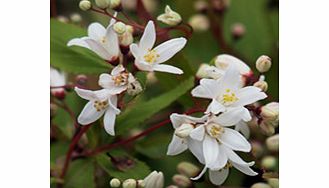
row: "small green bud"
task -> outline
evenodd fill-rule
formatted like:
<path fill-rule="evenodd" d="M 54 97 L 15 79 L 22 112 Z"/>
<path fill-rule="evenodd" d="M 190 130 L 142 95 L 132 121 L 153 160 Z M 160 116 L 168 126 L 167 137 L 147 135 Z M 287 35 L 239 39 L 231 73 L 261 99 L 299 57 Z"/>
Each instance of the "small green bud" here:
<path fill-rule="evenodd" d="M 137 187 L 140 188 L 144 188 L 145 187 L 145 183 L 144 180 L 137 180 Z"/>
<path fill-rule="evenodd" d="M 177 170 L 179 173 L 188 177 L 195 177 L 200 171 L 200 169 L 198 167 L 191 163 L 187 162 L 182 162 L 177 165 Z"/>
<path fill-rule="evenodd" d="M 180 187 L 184 187 L 183 188 L 191 186 L 192 183 L 191 180 L 187 177 L 183 175 L 177 174 L 175 175 L 174 175 L 172 179 L 174 183 Z"/>
<path fill-rule="evenodd" d="M 110 8 L 114 10 L 121 9 L 121 0 L 111 0 L 110 7 Z"/>
<path fill-rule="evenodd" d="M 270 178 L 268 179 L 267 180 L 269 185 L 273 188 L 279 188 L 279 179 L 277 178 Z"/>
<path fill-rule="evenodd" d="M 251 188 L 271 188 L 271 186 L 265 183 L 256 183 L 252 185 Z"/>
<path fill-rule="evenodd" d="M 117 34 L 121 35 L 126 32 L 126 25 L 124 23 L 120 22 L 116 22 L 113 27 L 114 30 Z"/>
<path fill-rule="evenodd" d="M 277 160 L 276 159 L 275 157 L 271 156 L 267 156 L 263 158 L 261 162 L 261 166 L 265 168 L 266 169 L 274 169 L 276 165 Z"/>
<path fill-rule="evenodd" d="M 261 81 L 261 80 L 256 82 L 252 85 L 259 88 L 264 92 L 266 92 L 268 88 L 268 83 L 265 81 Z"/>
<path fill-rule="evenodd" d="M 210 23 L 208 19 L 205 15 L 199 14 L 197 14 L 193 16 L 189 19 L 189 23 L 194 30 L 199 32 L 201 31 L 205 31 L 209 29 L 210 25 Z"/>
<path fill-rule="evenodd" d="M 128 179 L 124 181 L 122 185 L 123 188 L 136 188 L 137 184 L 136 180 L 134 179 Z"/>
<path fill-rule="evenodd" d="M 271 63 L 271 58 L 265 55 L 263 55 L 259 57 L 256 62 L 256 67 L 259 72 L 263 73 L 268 71 L 271 67 L 272 61 Z"/>
<path fill-rule="evenodd" d="M 112 1 L 108 0 L 95 0 L 95 2 L 97 6 L 98 7 L 102 9 L 105 9 L 110 6 L 110 2 Z"/>
<path fill-rule="evenodd" d="M 120 186 L 121 184 L 120 180 L 116 178 L 113 178 L 110 182 L 110 186 L 114 188 L 116 188 Z"/>
<path fill-rule="evenodd" d="M 279 149 L 279 134 L 275 134 L 277 135 L 274 135 L 266 139 L 266 144 L 267 148 L 271 151 L 278 151 Z"/>
<path fill-rule="evenodd" d="M 82 21 L 82 19 L 81 15 L 77 13 L 74 13 L 70 15 L 70 20 L 75 23 L 78 23 Z"/>
<path fill-rule="evenodd" d="M 91 2 L 88 0 L 83 0 L 79 2 L 79 8 L 84 11 L 86 11 L 90 9 L 91 7 Z"/>

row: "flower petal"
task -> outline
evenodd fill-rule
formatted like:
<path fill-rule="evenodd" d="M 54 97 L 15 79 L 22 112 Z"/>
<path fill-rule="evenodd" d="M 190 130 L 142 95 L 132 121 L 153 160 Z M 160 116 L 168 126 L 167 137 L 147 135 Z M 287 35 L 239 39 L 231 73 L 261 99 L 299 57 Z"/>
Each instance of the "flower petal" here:
<path fill-rule="evenodd" d="M 213 171 L 214 170 L 209 170 L 209 180 L 214 184 L 219 186 L 220 185 L 224 183 L 227 178 L 229 173 L 229 169 L 227 168 L 222 168 L 224 169 Z"/>
<path fill-rule="evenodd" d="M 140 70 L 145 71 L 151 71 L 149 72 L 153 71 L 153 66 L 150 64 L 146 62 L 142 61 L 140 61 L 136 59 L 135 62 L 136 67 Z"/>
<path fill-rule="evenodd" d="M 109 94 L 113 95 L 118 94 L 119 94 L 125 90 L 127 89 L 127 87 L 126 85 L 122 86 L 117 86 L 115 85 L 111 75 L 104 73 L 100 75 L 98 83 L 100 86 L 108 90 Z"/>
<path fill-rule="evenodd" d="M 111 18 L 109 24 L 107 28 L 107 30 L 111 27 L 116 23 L 116 20 L 113 18 Z M 117 17 L 118 12 L 117 14 L 116 10 L 113 15 L 115 17 Z"/>
<path fill-rule="evenodd" d="M 235 91 L 239 88 L 241 81 L 241 76 L 236 66 L 237 65 L 231 64 L 227 69 L 227 70 L 223 76 L 220 80 L 220 83 L 221 89 L 220 93 L 224 93 L 224 90 L 231 89 L 229 90 Z"/>
<path fill-rule="evenodd" d="M 75 38 L 71 40 L 67 43 L 67 46 L 78 46 L 83 47 L 85 48 L 90 49 L 90 48 L 86 42 L 85 43 L 85 39 L 89 38 L 87 37 L 83 37 L 81 38 Z"/>
<path fill-rule="evenodd" d="M 189 179 L 194 180 L 198 180 L 199 179 L 204 175 L 208 168 L 207 167 L 206 165 L 201 172 L 200 172 L 198 176 L 191 178 Z"/>
<path fill-rule="evenodd" d="M 254 86 L 248 86 L 238 90 L 236 94 L 236 95 L 239 100 L 232 105 L 235 106 L 244 106 L 250 104 L 251 104 L 258 101 L 266 98 L 268 96 L 263 92 L 261 92 L 261 89 Z"/>
<path fill-rule="evenodd" d="M 220 113 L 221 112 L 225 111 L 226 108 L 222 104 L 217 101 L 218 100 L 213 99 L 212 101 L 207 108 L 206 112 L 204 113 L 211 113 L 209 112 L 216 114 Z"/>
<path fill-rule="evenodd" d="M 250 67 L 245 63 L 239 59 L 233 56 L 226 54 L 221 54 L 223 55 L 218 55 L 215 61 L 216 68 L 217 67 L 223 69 L 223 67 L 227 66 L 228 65 L 235 64 L 238 69 L 241 75 L 242 74 L 246 74 L 250 73 Z"/>
<path fill-rule="evenodd" d="M 244 165 L 248 165 L 249 164 L 242 159 L 231 149 L 225 146 L 224 145 L 223 149 L 227 156 L 230 161 L 238 164 Z"/>
<path fill-rule="evenodd" d="M 94 91 L 89 90 L 81 89 L 77 87 L 74 88 L 77 94 L 82 98 L 88 100 L 95 100 L 96 96 L 95 98 L 95 95 Z"/>
<path fill-rule="evenodd" d="M 202 144 L 203 142 L 198 141 L 191 138 L 188 138 L 187 141 L 188 147 L 189 149 L 192 153 L 199 161 L 200 163 L 204 164 L 205 162 L 204 156 L 203 153 L 203 144 Z"/>
<path fill-rule="evenodd" d="M 106 41 L 104 45 L 105 46 L 107 51 L 113 56 L 118 56 L 120 52 L 118 36 L 117 35 L 113 28 L 114 27 L 111 27 L 107 30 L 106 35 Z"/>
<path fill-rule="evenodd" d="M 153 47 L 156 39 L 156 35 L 155 28 L 153 21 L 149 21 L 146 26 L 143 34 L 140 40 L 139 46 L 142 50 L 146 52 L 146 50 L 151 50 Z"/>
<path fill-rule="evenodd" d="M 112 57 L 109 53 L 102 45 L 95 41 L 96 40 L 90 39 L 89 38 L 85 40 L 85 41 L 93 52 L 94 52 L 98 55 L 105 60 L 110 60 Z"/>
<path fill-rule="evenodd" d="M 199 126 L 192 130 L 190 134 L 190 137 L 199 141 L 202 141 L 204 137 L 205 133 L 205 129 L 203 125 L 202 125 L 200 126 Z"/>
<path fill-rule="evenodd" d="M 224 132 L 219 139 L 223 144 L 232 149 L 237 151 L 250 152 L 251 148 L 251 146 L 249 142 L 238 132 L 232 129 L 228 128 L 224 128 Z"/>
<path fill-rule="evenodd" d="M 233 166 L 237 169 L 245 174 L 250 176 L 254 176 L 258 175 L 258 173 L 252 170 L 250 167 L 251 166 L 255 163 L 252 162 L 250 163 L 247 164 L 249 165 L 243 165 L 235 163 L 232 163 Z"/>
<path fill-rule="evenodd" d="M 242 116 L 244 111 L 243 108 L 230 108 L 230 109 L 223 113 L 217 117 L 213 118 L 213 121 L 223 126 L 232 126 L 236 124 L 241 121 L 241 116 Z"/>
<path fill-rule="evenodd" d="M 187 41 L 185 38 L 181 37 L 179 38 L 175 38 L 167 41 L 161 44 L 155 48 L 154 49 L 159 55 L 159 56 L 156 61 L 156 63 L 162 63 L 166 61 L 172 57 L 177 53 L 185 46 Z"/>
<path fill-rule="evenodd" d="M 217 143 L 216 139 L 209 137 L 211 136 L 206 135 L 203 142 L 203 154 L 205 159 L 205 163 L 207 167 L 210 167 L 210 163 L 211 165 L 216 159 L 217 161 L 217 156 L 219 151 L 218 142 Z"/>
<path fill-rule="evenodd" d="M 219 93 L 220 88 L 219 81 L 218 81 L 211 79 L 207 79 L 205 78 L 200 80 L 200 85 L 193 89 L 191 93 L 194 97 L 207 98 L 212 99 L 216 98 Z"/>
<path fill-rule="evenodd" d="M 250 131 L 249 127 L 247 123 L 243 121 L 240 121 L 240 122 L 236 124 L 235 129 L 235 130 L 240 132 L 248 139 L 250 136 Z"/>
<path fill-rule="evenodd" d="M 118 99 L 117 95 L 114 95 L 110 96 L 110 97 L 108 101 L 109 103 L 109 107 L 113 110 L 116 115 L 120 114 L 121 110 L 117 108 L 117 97 Z"/>
<path fill-rule="evenodd" d="M 200 123 L 206 121 L 207 117 L 206 115 L 199 118 L 194 117 L 182 114 L 181 114 L 174 113 L 170 115 L 170 119 L 174 128 L 177 128 L 184 123 Z"/>
<path fill-rule="evenodd" d="M 167 154 L 168 155 L 176 155 L 181 153 L 186 150 L 188 146 L 187 145 L 185 141 L 184 143 L 184 140 L 180 138 L 175 135 L 173 135 L 172 139 L 168 147 Z"/>
<path fill-rule="evenodd" d="M 176 74 L 183 74 L 183 71 L 180 69 L 176 67 L 170 65 L 160 64 L 154 64 L 153 69 L 154 71 L 165 72 Z"/>
<path fill-rule="evenodd" d="M 226 146 L 222 145 L 224 144 L 218 144 L 218 154 L 215 161 L 209 165 L 210 170 L 219 170 L 221 169 L 227 164 L 228 158 L 226 154 L 225 149 Z"/>
<path fill-rule="evenodd" d="M 104 110 L 98 111 L 96 111 L 96 110 L 93 105 L 94 105 L 93 101 L 89 101 L 85 106 L 81 113 L 80 114 L 78 118 L 78 122 L 82 125 L 86 125 L 96 121 L 98 119 L 104 114 Z"/>
<path fill-rule="evenodd" d="M 129 46 L 129 47 L 132 54 L 135 58 L 137 60 L 139 60 L 139 57 L 141 53 L 140 52 L 139 48 L 137 44 L 134 43 Z"/>
<path fill-rule="evenodd" d="M 95 23 L 91 23 L 88 27 L 88 36 L 93 39 L 97 41 L 101 39 L 101 38 L 105 36 L 106 32 L 106 30 L 100 23 L 94 22 Z"/>
<path fill-rule="evenodd" d="M 113 68 L 111 72 L 111 75 L 114 75 L 112 76 L 117 75 L 124 71 L 125 69 L 122 64 L 119 64 L 119 65 Z"/>
<path fill-rule="evenodd" d="M 104 127 L 107 133 L 113 136 L 115 135 L 114 127 L 115 125 L 116 113 L 112 108 L 108 108 L 110 109 L 106 110 L 104 117 Z"/>

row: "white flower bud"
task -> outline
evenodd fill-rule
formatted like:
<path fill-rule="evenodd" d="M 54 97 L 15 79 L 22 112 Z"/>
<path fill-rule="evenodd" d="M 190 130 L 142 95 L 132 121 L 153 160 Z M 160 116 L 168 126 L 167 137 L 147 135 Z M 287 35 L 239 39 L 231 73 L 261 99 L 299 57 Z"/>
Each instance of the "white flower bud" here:
<path fill-rule="evenodd" d="M 192 182 L 191 181 L 188 177 L 187 177 L 183 175 L 177 174 L 173 176 L 172 179 L 174 183 L 180 187 L 184 187 L 182 188 L 188 187 L 190 186 Z"/>
<path fill-rule="evenodd" d="M 175 134 L 175 135 L 181 138 L 187 138 L 185 137 L 189 136 L 190 133 L 193 129 L 193 125 L 189 124 L 182 124 L 182 125 L 177 128 L 176 127 Z"/>
<path fill-rule="evenodd" d="M 127 93 L 130 95 L 134 96 L 142 92 L 143 90 L 143 89 L 139 81 L 135 80 L 137 81 L 132 82 L 128 84 Z"/>
<path fill-rule="evenodd" d="M 105 9 L 109 7 L 111 0 L 95 0 L 96 6 L 102 9 Z"/>
<path fill-rule="evenodd" d="M 128 47 L 129 45 L 133 43 L 133 37 L 132 33 L 125 31 L 127 32 L 125 32 L 121 35 L 117 36 L 119 37 L 119 41 L 120 45 L 125 46 L 123 47 Z"/>
<path fill-rule="evenodd" d="M 265 105 L 266 106 L 261 107 L 261 111 L 260 115 L 261 115 L 263 119 L 267 120 L 278 121 L 279 117 L 279 103 L 275 102 L 272 102 Z"/>
<path fill-rule="evenodd" d="M 114 188 L 116 188 L 120 186 L 121 184 L 120 180 L 116 178 L 113 178 L 110 182 L 110 186 Z"/>
<path fill-rule="evenodd" d="M 123 188 L 136 188 L 137 184 L 136 180 L 134 179 L 128 179 L 124 181 L 122 185 Z"/>
<path fill-rule="evenodd" d="M 169 5 L 168 4 L 165 8 L 165 13 L 158 16 L 157 19 L 157 20 L 162 22 L 171 26 L 174 26 L 180 24 L 182 20 L 181 16 L 176 12 L 171 9 Z"/>
<path fill-rule="evenodd" d="M 126 32 L 126 25 L 124 23 L 120 22 L 116 22 L 113 27 L 114 30 L 117 34 L 121 35 Z"/>
<path fill-rule="evenodd" d="M 188 177 L 195 177 L 200 171 L 200 169 L 198 167 L 191 163 L 187 162 L 182 162 L 177 165 L 177 170 L 179 173 Z"/>
<path fill-rule="evenodd" d="M 264 149 L 261 143 L 256 141 L 252 141 L 251 143 L 252 149 L 251 151 L 252 153 L 255 157 L 259 157 L 263 154 L 264 150 Z"/>
<path fill-rule="evenodd" d="M 266 139 L 266 144 L 267 148 L 271 151 L 278 151 L 279 149 L 279 134 L 275 134 L 277 135 L 274 135 Z"/>
<path fill-rule="evenodd" d="M 266 81 L 258 81 L 254 83 L 253 86 L 260 88 L 263 92 L 266 92 L 268 88 L 268 85 Z"/>
<path fill-rule="evenodd" d="M 203 12 L 207 10 L 208 8 L 208 3 L 206 1 L 202 0 L 199 0 L 195 2 L 194 5 L 195 10 L 199 12 Z"/>
<path fill-rule="evenodd" d="M 116 10 L 117 9 L 121 9 L 121 0 L 111 0 L 110 7 L 112 9 Z"/>
<path fill-rule="evenodd" d="M 197 70 L 196 76 L 199 78 L 206 78 L 208 77 L 208 73 L 207 69 L 211 67 L 210 65 L 203 63 L 199 66 L 198 72 Z"/>
<path fill-rule="evenodd" d="M 133 26 L 129 25 L 126 25 L 126 31 L 130 33 L 133 33 L 134 31 L 134 30 Z"/>
<path fill-rule="evenodd" d="M 178 186 L 174 185 L 170 185 L 165 188 L 180 188 Z"/>
<path fill-rule="evenodd" d="M 234 23 L 236 24 L 232 25 L 231 29 L 232 37 L 233 35 L 234 39 L 238 39 L 242 37 L 245 33 L 246 32 L 245 27 L 243 24 L 239 23 Z"/>
<path fill-rule="evenodd" d="M 86 11 L 90 9 L 91 7 L 91 2 L 88 0 L 83 0 L 79 2 L 79 8 L 84 11 Z"/>
<path fill-rule="evenodd" d="M 268 179 L 267 180 L 269 185 L 273 188 L 279 188 L 279 179 L 277 178 L 270 178 Z"/>
<path fill-rule="evenodd" d="M 271 63 L 271 58 L 265 55 L 263 55 L 259 57 L 256 62 L 256 67 L 259 72 L 263 73 L 268 71 L 271 67 L 272 61 Z"/>
<path fill-rule="evenodd" d="M 77 13 L 74 13 L 70 15 L 70 20 L 75 23 L 78 23 L 82 21 L 82 19 L 81 15 Z"/>
<path fill-rule="evenodd" d="M 197 31 L 205 31 L 209 29 L 210 25 L 210 23 L 207 17 L 201 14 L 197 14 L 193 16 L 189 19 L 189 23 L 194 30 Z"/>
<path fill-rule="evenodd" d="M 144 180 L 145 186 L 145 188 L 163 188 L 164 184 L 164 177 L 162 172 L 153 171 L 153 172 L 148 175 Z"/>
<path fill-rule="evenodd" d="M 58 17 L 57 15 L 57 20 L 60 22 L 64 23 L 68 23 L 69 21 L 69 19 L 67 17 L 60 15 Z"/>
<path fill-rule="evenodd" d="M 137 187 L 140 188 L 144 188 L 145 187 L 145 183 L 144 180 L 137 180 Z"/>
<path fill-rule="evenodd" d="M 276 165 L 276 161 L 277 162 L 275 157 L 271 156 L 267 156 L 263 158 L 261 162 L 261 166 L 264 167 L 264 168 L 269 170 L 270 169 L 274 169 Z"/>
<path fill-rule="evenodd" d="M 252 185 L 251 188 L 271 188 L 271 186 L 265 183 L 256 183 Z"/>

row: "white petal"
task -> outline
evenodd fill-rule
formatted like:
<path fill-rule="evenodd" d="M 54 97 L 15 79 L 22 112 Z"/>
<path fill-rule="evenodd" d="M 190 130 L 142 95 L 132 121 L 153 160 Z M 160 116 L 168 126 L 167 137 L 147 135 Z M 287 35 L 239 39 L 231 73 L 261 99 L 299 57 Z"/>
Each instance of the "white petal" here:
<path fill-rule="evenodd" d="M 223 126 L 232 126 L 236 124 L 241 121 L 241 116 L 242 116 L 244 111 L 243 108 L 231 108 L 217 117 L 213 118 L 213 121 Z"/>
<path fill-rule="evenodd" d="M 113 68 L 111 72 L 111 75 L 114 75 L 112 76 L 117 75 L 125 70 L 125 69 L 122 64 L 119 64 L 119 65 Z"/>
<path fill-rule="evenodd" d="M 176 67 L 170 65 L 160 64 L 154 64 L 153 69 L 154 71 L 165 72 L 176 74 L 183 74 L 183 71 L 180 69 Z"/>
<path fill-rule="evenodd" d="M 217 143 L 216 139 L 209 137 L 211 136 L 206 135 L 203 142 L 203 154 L 205 159 L 205 163 L 208 168 L 210 164 L 211 164 L 216 160 L 217 160 L 218 153 L 219 149 L 218 146 L 218 141 Z"/>
<path fill-rule="evenodd" d="M 119 42 L 118 37 L 116 33 L 113 29 L 112 27 L 108 29 L 106 33 L 106 41 L 105 46 L 107 51 L 113 56 L 118 56 L 120 51 L 119 44 Z"/>
<path fill-rule="evenodd" d="M 107 133 L 113 136 L 115 135 L 114 127 L 115 123 L 116 115 L 115 111 L 111 108 L 107 109 L 109 110 L 106 110 L 104 117 L 104 127 Z"/>
<path fill-rule="evenodd" d="M 218 144 L 218 154 L 215 161 L 209 165 L 209 168 L 212 170 L 219 170 L 221 169 L 227 164 L 228 158 L 226 154 L 225 149 L 223 148 L 227 147 L 222 144 Z"/>
<path fill-rule="evenodd" d="M 205 131 L 205 129 L 203 125 L 202 125 L 200 126 L 199 126 L 192 130 L 190 134 L 190 137 L 199 141 L 202 141 L 204 137 Z"/>
<path fill-rule="evenodd" d="M 215 65 L 220 68 L 224 67 L 222 65 L 224 64 L 228 65 L 235 64 L 238 69 L 241 75 L 242 74 L 248 74 L 250 71 L 250 67 L 245 63 L 239 59 L 233 56 L 225 54 L 221 54 L 223 55 L 218 55 L 215 61 Z"/>
<path fill-rule="evenodd" d="M 150 64 L 146 62 L 142 61 L 140 61 L 136 59 L 135 62 L 136 67 L 140 70 L 145 71 L 151 71 L 149 72 L 153 71 L 153 66 Z"/>
<path fill-rule="evenodd" d="M 70 40 L 67 44 L 67 46 L 78 46 L 83 47 L 89 49 L 90 49 L 88 45 L 85 41 L 85 39 L 89 38 L 88 37 L 85 37 L 81 38 L 77 38 Z"/>
<path fill-rule="evenodd" d="M 106 29 L 100 24 L 96 22 L 93 23 L 88 26 L 88 36 L 93 39 L 98 41 L 99 40 L 103 37 L 104 37 L 106 33 Z"/>
<path fill-rule="evenodd" d="M 110 60 L 112 57 L 104 47 L 100 44 L 94 40 L 92 39 L 86 39 L 85 41 L 93 52 L 94 52 L 98 55 L 105 60 Z"/>
<path fill-rule="evenodd" d="M 254 176 L 258 175 L 258 173 L 252 170 L 249 166 L 253 166 L 249 164 L 247 165 L 241 165 L 236 163 L 232 163 L 233 166 L 237 169 L 245 174 L 250 176 Z M 253 164 L 252 162 L 251 164 Z"/>
<path fill-rule="evenodd" d="M 159 56 L 156 61 L 156 63 L 162 63 L 166 61 L 172 57 L 182 49 L 185 45 L 187 41 L 185 38 L 181 37 L 182 38 L 177 38 L 169 40 L 161 44 L 155 48 L 154 49 L 159 55 Z"/>
<path fill-rule="evenodd" d="M 215 114 L 217 114 L 221 112 L 225 111 L 226 108 L 222 104 L 217 101 L 218 100 L 213 99 L 212 101 L 207 108 L 206 112 L 204 113 L 208 113 L 211 112 Z"/>
<path fill-rule="evenodd" d="M 213 95 L 206 90 L 205 89 L 205 88 L 200 85 L 196 87 L 191 91 L 192 96 L 195 97 L 210 99 L 212 99 Z"/>
<path fill-rule="evenodd" d="M 134 43 L 129 46 L 129 47 L 132 54 L 135 58 L 136 60 L 140 60 L 139 59 L 142 54 L 140 52 L 139 48 L 137 44 Z"/>
<path fill-rule="evenodd" d="M 204 143 L 199 141 L 189 138 L 187 140 L 188 147 L 189 149 L 192 153 L 199 161 L 200 163 L 205 164 L 205 161 L 203 153 L 203 144 L 201 143 Z"/>
<path fill-rule="evenodd" d="M 227 178 L 229 173 L 229 169 L 227 168 L 222 168 L 224 169 L 214 171 L 210 170 L 209 171 L 209 178 L 212 183 L 219 186 L 220 185 L 224 183 Z"/>
<path fill-rule="evenodd" d="M 117 95 L 114 95 L 110 96 L 110 97 L 108 101 L 109 103 L 109 107 L 113 110 L 116 115 L 118 115 L 121 111 L 121 110 L 117 108 Z"/>
<path fill-rule="evenodd" d="M 111 75 L 104 73 L 100 75 L 98 83 L 100 86 L 108 90 L 109 94 L 113 95 L 118 94 L 119 94 L 125 90 L 127 89 L 127 87 L 126 85 L 122 86 L 117 86 L 115 85 Z"/>
<path fill-rule="evenodd" d="M 221 91 L 219 92 L 224 93 L 224 90 L 229 89 L 233 91 L 235 91 L 238 89 L 241 82 L 241 76 L 237 68 L 234 64 L 231 64 L 227 69 L 227 70 L 223 76 L 220 80 L 221 90 Z"/>
<path fill-rule="evenodd" d="M 268 96 L 263 92 L 260 91 L 262 90 L 258 88 L 253 86 L 248 86 L 238 90 L 236 94 L 236 95 L 239 100 L 232 105 L 237 106 L 243 106 L 254 103 L 255 102 L 259 100 L 265 99 Z"/>
<path fill-rule="evenodd" d="M 170 119 L 174 128 L 176 128 L 183 124 L 184 123 L 200 123 L 206 121 L 207 117 L 206 115 L 201 117 L 202 118 L 198 118 L 182 114 L 181 114 L 174 113 L 170 115 Z"/>
<path fill-rule="evenodd" d="M 168 147 L 167 154 L 168 155 L 176 155 L 181 153 L 187 149 L 187 145 L 185 141 L 184 143 L 184 140 L 180 138 L 175 135 L 173 135 L 172 139 Z"/>
<path fill-rule="evenodd" d="M 140 40 L 139 47 L 145 51 L 147 50 L 151 50 L 153 47 L 156 39 L 156 35 L 155 28 L 153 21 L 149 21 L 145 28 L 144 32 Z"/>
<path fill-rule="evenodd" d="M 82 125 L 86 125 L 96 121 L 98 119 L 103 115 L 104 111 L 105 110 L 98 111 L 100 112 L 96 111 L 96 110 L 93 105 L 94 105 L 94 103 L 93 101 L 89 101 L 85 106 L 81 113 L 80 114 L 78 118 L 78 122 Z"/>
<path fill-rule="evenodd" d="M 231 149 L 225 146 L 224 145 L 223 149 L 227 156 L 230 161 L 238 164 L 244 165 L 248 165 L 249 164 L 242 159 Z"/>
<path fill-rule="evenodd" d="M 250 136 L 250 131 L 249 127 L 247 123 L 243 121 L 240 121 L 237 125 L 236 123 L 235 130 L 240 132 L 248 139 Z"/>
<path fill-rule="evenodd" d="M 216 98 L 218 95 L 221 89 L 220 82 L 219 80 L 209 79 L 205 78 L 200 80 L 200 85 L 213 97 L 211 98 Z"/>
<path fill-rule="evenodd" d="M 116 20 L 113 18 L 111 18 L 109 24 L 107 28 L 107 30 L 116 23 Z M 117 17 L 117 12 L 114 12 L 113 16 L 116 17 Z"/>
<path fill-rule="evenodd" d="M 205 173 L 207 171 L 207 167 L 205 166 L 198 176 L 191 178 L 189 179 L 193 180 L 197 180 L 201 178 Z"/>
<path fill-rule="evenodd" d="M 249 142 L 238 132 L 232 129 L 228 128 L 224 128 L 225 132 L 223 133 L 219 139 L 222 143 L 232 149 L 237 151 L 250 152 L 251 148 L 251 146 Z"/>
<path fill-rule="evenodd" d="M 75 87 L 75 90 L 78 95 L 82 98 L 88 100 L 95 100 L 96 97 L 95 96 L 94 91 L 89 90 L 81 89 L 77 87 Z"/>

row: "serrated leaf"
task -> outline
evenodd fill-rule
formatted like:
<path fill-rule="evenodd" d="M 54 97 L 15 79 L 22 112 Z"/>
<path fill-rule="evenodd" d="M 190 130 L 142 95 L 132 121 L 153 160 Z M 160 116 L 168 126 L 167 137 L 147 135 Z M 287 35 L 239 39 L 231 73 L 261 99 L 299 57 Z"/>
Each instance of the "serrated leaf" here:
<path fill-rule="evenodd" d="M 131 128 L 136 127 L 155 114 L 168 106 L 188 91 L 194 86 L 194 78 L 190 76 L 190 78 L 180 83 L 173 89 L 159 96 L 153 98 L 147 101 L 139 101 L 136 105 L 132 106 L 121 114 L 118 117 L 116 124 L 116 129 L 117 134 L 121 134 L 126 130 Z"/>
<path fill-rule="evenodd" d="M 135 179 L 142 179 L 147 176 L 150 172 L 150 170 L 148 166 L 143 162 L 130 156 L 126 153 L 120 150 L 114 150 L 110 152 L 110 156 L 117 158 L 122 158 L 124 157 L 130 160 L 134 164 L 130 167 L 128 168 L 119 168 L 115 165 L 112 162 L 110 157 L 109 157 L 105 154 L 100 154 L 95 157 L 97 164 L 111 176 L 119 179 L 122 181 L 126 179 L 132 178 Z"/>
<path fill-rule="evenodd" d="M 97 74 L 105 72 L 108 72 L 108 68 L 112 67 L 94 53 L 87 49 L 79 47 L 67 47 L 67 42 L 71 39 L 79 37 L 86 36 L 86 30 L 74 25 L 64 23 L 51 19 L 50 26 L 51 26 L 50 41 L 50 61 L 52 66 L 60 69 L 66 72 L 73 73 L 77 73 L 90 74 L 94 73 Z"/>
<path fill-rule="evenodd" d="M 94 176 L 94 165 L 92 161 L 88 159 L 79 159 L 72 162 L 71 163 L 65 177 L 64 184 L 64 188 L 93 188 L 95 187 Z"/>

